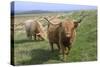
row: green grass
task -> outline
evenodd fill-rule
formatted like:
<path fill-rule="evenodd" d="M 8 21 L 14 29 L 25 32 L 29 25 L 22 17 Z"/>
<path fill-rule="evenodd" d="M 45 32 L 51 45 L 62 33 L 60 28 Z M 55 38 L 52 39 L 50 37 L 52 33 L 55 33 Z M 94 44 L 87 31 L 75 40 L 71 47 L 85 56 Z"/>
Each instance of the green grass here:
<path fill-rule="evenodd" d="M 28 40 L 26 36 L 24 31 L 18 32 L 19 31 L 15 31 L 14 47 L 14 59 L 15 65 L 21 65 L 36 64 L 44 64 L 48 63 L 46 64 L 55 63 L 61 63 L 64 61 L 60 60 L 60 58 L 59 53 L 57 49 L 57 46 L 55 45 L 54 44 L 55 50 L 53 53 L 50 51 L 50 46 L 48 42 L 49 41 L 40 41 Z M 96 11 L 85 11 L 85 14 L 88 14 L 87 18 L 86 16 L 85 18 L 81 23 L 77 30 L 77 35 L 74 43 L 69 55 L 68 55 L 66 63 L 67 62 L 76 62 L 91 61 L 96 61 L 97 59 L 97 16 Z M 74 18 L 78 17 L 79 13 L 80 15 L 80 10 L 79 12 L 75 12 L 69 15 L 68 16 L 70 18 Z M 59 18 L 63 19 L 63 18 L 67 17 L 67 15 L 66 13 L 64 17 L 62 16 Z"/>

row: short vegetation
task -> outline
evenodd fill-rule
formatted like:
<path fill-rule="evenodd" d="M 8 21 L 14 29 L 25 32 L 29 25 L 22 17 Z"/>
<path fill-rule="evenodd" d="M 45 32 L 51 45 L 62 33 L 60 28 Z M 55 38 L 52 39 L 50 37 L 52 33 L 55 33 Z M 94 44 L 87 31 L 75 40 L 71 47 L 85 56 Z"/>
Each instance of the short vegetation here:
<path fill-rule="evenodd" d="M 47 26 L 47 22 L 43 19 L 41 18 L 45 16 L 51 17 L 49 16 L 58 16 L 59 14 L 59 19 L 61 19 L 62 20 L 67 18 L 72 19 L 76 19 L 80 18 L 80 15 L 81 11 L 71 11 L 73 12 L 65 13 L 55 13 L 51 14 L 53 13 L 36 14 L 20 15 L 15 16 L 14 29 L 14 61 L 15 65 L 20 65 L 37 64 L 44 64 L 48 63 L 46 64 L 57 63 L 63 63 L 62 59 L 61 61 L 60 58 L 59 53 L 57 49 L 57 47 L 58 46 L 54 45 L 55 49 L 53 53 L 51 51 L 50 46 L 48 41 L 28 40 L 28 37 L 27 39 L 25 29 L 23 23 L 25 20 L 32 19 L 34 20 L 34 18 L 41 22 L 45 27 L 46 30 Z M 86 14 L 89 16 L 86 16 L 82 22 L 81 21 L 80 25 L 77 29 L 77 34 L 75 39 L 75 43 L 74 41 L 73 46 L 67 58 L 67 61 L 65 62 L 75 62 L 92 61 L 96 61 L 97 59 L 97 11 L 95 10 L 88 10 L 84 11 L 84 14 Z"/>

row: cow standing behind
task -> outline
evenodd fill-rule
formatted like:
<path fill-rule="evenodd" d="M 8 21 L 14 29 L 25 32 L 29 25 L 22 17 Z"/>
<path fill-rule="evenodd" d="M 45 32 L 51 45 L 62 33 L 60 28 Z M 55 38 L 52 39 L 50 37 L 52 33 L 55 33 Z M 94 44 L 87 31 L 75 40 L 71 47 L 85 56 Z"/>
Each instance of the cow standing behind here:
<path fill-rule="evenodd" d="M 63 21 L 63 22 L 59 20 L 60 21 L 53 21 L 55 22 L 50 21 L 46 18 L 43 19 L 45 19 L 49 22 L 48 27 L 48 36 L 49 42 L 51 46 L 52 52 L 53 50 L 53 45 L 54 43 L 57 44 L 59 51 L 60 49 L 60 54 L 61 52 L 63 56 L 63 60 L 66 61 L 66 55 L 68 55 L 72 45 L 72 43 L 75 37 L 76 33 L 76 28 L 77 28 L 79 23 L 81 22 L 83 18 L 82 18 L 79 20 L 78 21 L 74 20 L 67 20 Z M 59 19 L 54 19 L 57 20 Z"/>
<path fill-rule="evenodd" d="M 32 20 L 28 20 L 24 22 L 25 27 L 26 31 L 26 34 L 29 39 L 32 39 L 32 36 L 34 36 L 34 40 L 36 40 L 38 37 L 38 39 L 42 39 L 42 40 L 46 39 L 46 34 L 42 25 L 42 24 L 36 21 Z"/>

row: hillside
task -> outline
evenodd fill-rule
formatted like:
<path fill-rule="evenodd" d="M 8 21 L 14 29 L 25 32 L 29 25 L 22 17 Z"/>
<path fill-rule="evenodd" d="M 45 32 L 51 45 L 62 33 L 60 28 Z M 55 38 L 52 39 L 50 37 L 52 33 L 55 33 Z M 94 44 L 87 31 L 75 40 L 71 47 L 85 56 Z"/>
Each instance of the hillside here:
<path fill-rule="evenodd" d="M 43 15 L 42 13 L 42 15 L 40 14 L 39 16 L 35 16 L 35 14 L 33 18 L 32 16 L 26 16 L 22 17 L 24 16 L 15 17 L 15 25 L 18 25 L 16 26 L 15 27 L 16 30 L 14 30 L 15 34 L 14 37 L 15 35 L 14 42 L 14 59 L 15 65 L 21 65 L 36 64 L 55 63 L 62 63 L 63 61 L 59 59 L 59 53 L 57 49 L 56 45 L 54 45 L 55 49 L 54 53 L 53 54 L 50 50 L 50 46 L 48 42 L 49 41 L 37 41 L 31 40 L 31 41 L 27 39 L 25 32 L 24 26 L 19 23 L 21 23 L 25 21 L 27 19 L 33 19 L 34 17 L 38 18 L 40 18 L 41 24 L 43 21 L 45 25 L 46 22 L 43 20 L 41 21 L 42 16 L 48 16 L 48 14 Z M 97 10 L 88 10 L 83 12 L 85 13 L 83 14 L 88 14 L 80 24 L 80 25 L 77 29 L 77 34 L 74 44 L 73 42 L 73 46 L 71 50 L 70 54 L 69 54 L 66 62 L 81 62 L 86 61 L 84 62 L 89 61 L 96 61 L 97 59 Z M 76 19 L 80 17 L 79 14 L 80 16 L 81 11 L 75 11 L 77 12 L 64 13 L 64 15 L 63 15 L 59 13 L 60 17 L 58 18 L 62 19 L 65 19 L 66 17 L 72 19 Z M 51 14 L 53 16 L 57 16 L 52 14 Z M 19 29 L 16 29 L 17 28 Z"/>

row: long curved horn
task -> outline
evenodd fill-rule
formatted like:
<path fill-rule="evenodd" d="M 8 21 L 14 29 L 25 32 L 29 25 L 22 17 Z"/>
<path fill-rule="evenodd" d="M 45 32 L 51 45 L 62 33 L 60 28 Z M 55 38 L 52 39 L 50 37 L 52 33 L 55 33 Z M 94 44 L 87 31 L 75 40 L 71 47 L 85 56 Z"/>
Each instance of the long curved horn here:
<path fill-rule="evenodd" d="M 48 20 L 48 23 L 52 23 L 45 17 L 44 18 L 47 22 Z"/>
<path fill-rule="evenodd" d="M 60 22 L 54 23 L 49 21 L 47 18 L 43 18 L 48 21 L 48 23 L 55 25 L 62 23 Z"/>
<path fill-rule="evenodd" d="M 86 16 L 82 16 L 77 22 L 79 23 L 82 22 L 82 21 L 85 17 Z"/>
<path fill-rule="evenodd" d="M 84 16 L 83 11 L 80 16 L 80 18 L 77 22 L 79 23 L 82 22 L 83 19 L 87 16 L 89 15 L 85 15 Z M 83 15 L 82 16 L 82 14 L 83 14 Z"/>
<path fill-rule="evenodd" d="M 85 12 L 83 10 L 80 15 L 79 14 L 80 18 L 77 22 L 79 23 L 82 22 L 83 19 L 87 16 L 89 15 L 85 14 Z"/>

